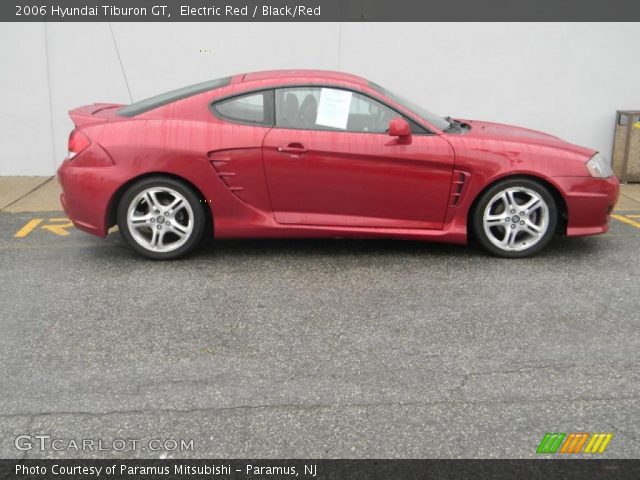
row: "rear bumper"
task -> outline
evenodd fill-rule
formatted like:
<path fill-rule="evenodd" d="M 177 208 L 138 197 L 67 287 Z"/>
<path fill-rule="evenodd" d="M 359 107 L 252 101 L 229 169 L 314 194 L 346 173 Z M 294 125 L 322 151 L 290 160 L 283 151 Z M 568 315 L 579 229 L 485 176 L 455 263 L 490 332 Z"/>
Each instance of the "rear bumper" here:
<path fill-rule="evenodd" d="M 589 177 L 556 177 L 552 179 L 563 193 L 567 206 L 568 221 L 567 236 L 580 236 L 600 234 L 607 231 L 611 213 L 618 199 L 620 184 L 616 176 L 605 179 L 601 179 Z"/>
<path fill-rule="evenodd" d="M 60 197 L 63 209 L 76 228 L 98 236 L 105 237 L 108 231 L 108 213 L 109 205 L 112 195 L 116 191 L 118 183 L 114 178 L 115 166 L 105 167 L 75 167 L 66 159 L 58 169 L 57 176 L 63 192 Z"/>

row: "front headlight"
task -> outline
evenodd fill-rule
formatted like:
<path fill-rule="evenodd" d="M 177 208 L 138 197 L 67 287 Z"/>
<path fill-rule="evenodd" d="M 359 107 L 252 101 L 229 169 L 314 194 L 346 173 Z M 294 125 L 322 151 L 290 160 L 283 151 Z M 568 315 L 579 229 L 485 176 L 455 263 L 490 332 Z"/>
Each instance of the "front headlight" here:
<path fill-rule="evenodd" d="M 588 170 L 592 177 L 601 178 L 607 178 L 613 176 L 614 172 L 613 171 L 609 160 L 605 156 L 600 153 L 596 153 L 586 164 Z"/>

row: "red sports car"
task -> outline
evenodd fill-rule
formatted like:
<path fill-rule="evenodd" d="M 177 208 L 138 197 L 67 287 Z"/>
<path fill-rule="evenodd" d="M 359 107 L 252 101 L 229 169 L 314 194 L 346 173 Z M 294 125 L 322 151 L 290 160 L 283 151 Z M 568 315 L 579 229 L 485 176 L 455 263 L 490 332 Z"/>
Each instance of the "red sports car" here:
<path fill-rule="evenodd" d="M 218 238 L 297 237 L 389 237 L 465 244 L 472 237 L 493 254 L 506 257 L 522 257 L 538 253 L 556 233 L 574 236 L 607 232 L 609 217 L 618 197 L 619 183 L 603 155 L 591 149 L 574 145 L 547 134 L 508 125 L 440 117 L 362 77 L 336 72 L 304 70 L 291 70 L 241 74 L 197 84 L 124 106 L 116 104 L 91 104 L 69 111 L 75 126 L 69 137 L 69 154 L 57 172 L 63 189 L 62 206 L 77 228 L 104 237 L 115 223 L 126 240 L 138 253 L 153 259 L 172 259 L 189 253 L 207 233 Z"/>

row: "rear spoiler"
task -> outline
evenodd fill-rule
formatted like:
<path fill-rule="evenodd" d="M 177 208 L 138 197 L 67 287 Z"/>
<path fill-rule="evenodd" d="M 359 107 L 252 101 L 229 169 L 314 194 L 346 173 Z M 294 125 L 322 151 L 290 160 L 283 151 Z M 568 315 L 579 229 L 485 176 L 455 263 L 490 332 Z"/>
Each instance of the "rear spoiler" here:
<path fill-rule="evenodd" d="M 115 109 L 123 106 L 121 104 L 103 103 L 97 103 L 93 104 L 78 107 L 69 111 L 69 115 L 77 128 L 85 125 L 105 122 L 115 115 Z"/>

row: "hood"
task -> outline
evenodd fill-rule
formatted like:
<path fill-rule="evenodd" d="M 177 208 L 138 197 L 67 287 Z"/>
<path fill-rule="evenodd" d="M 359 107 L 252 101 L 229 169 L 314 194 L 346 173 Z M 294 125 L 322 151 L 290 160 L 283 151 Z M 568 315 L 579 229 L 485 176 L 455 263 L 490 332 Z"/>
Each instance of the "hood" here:
<path fill-rule="evenodd" d="M 525 128 L 503 124 L 473 120 L 460 120 L 471 125 L 471 130 L 465 133 L 463 137 L 483 138 L 502 141 L 509 141 L 528 144 L 545 146 L 562 149 L 587 156 L 591 156 L 595 154 L 596 150 L 572 144 L 552 135 L 542 132 Z"/>

